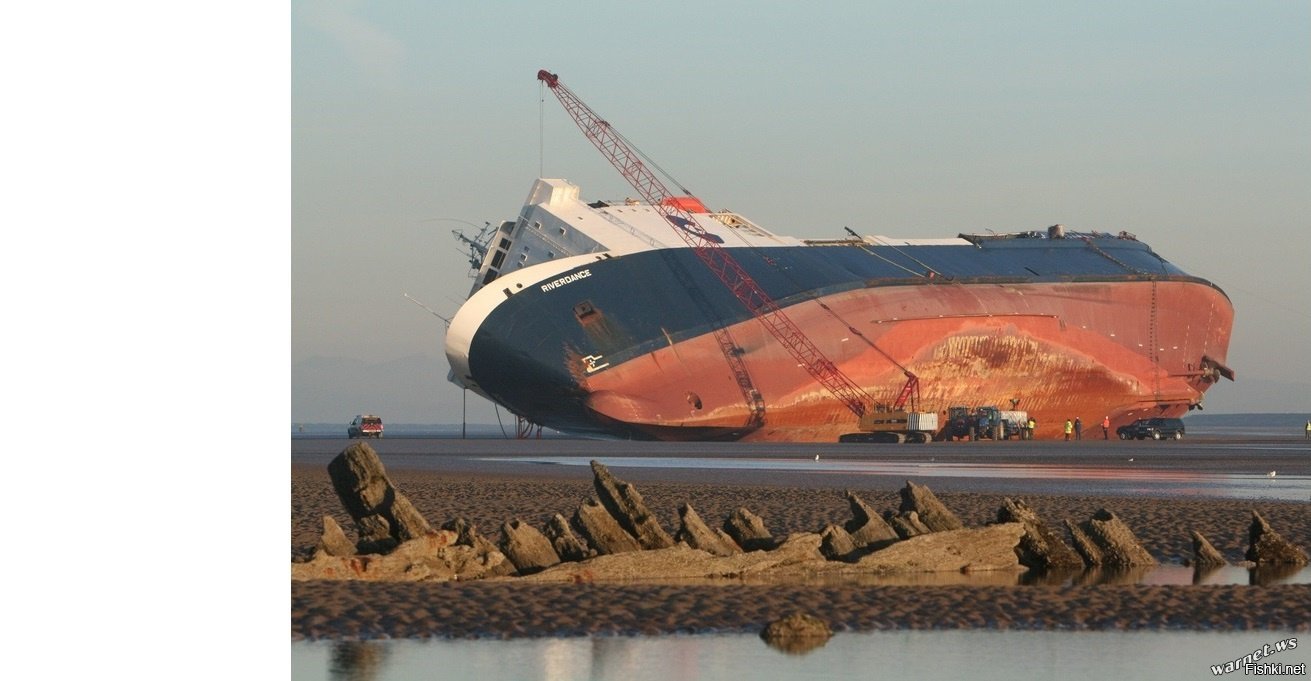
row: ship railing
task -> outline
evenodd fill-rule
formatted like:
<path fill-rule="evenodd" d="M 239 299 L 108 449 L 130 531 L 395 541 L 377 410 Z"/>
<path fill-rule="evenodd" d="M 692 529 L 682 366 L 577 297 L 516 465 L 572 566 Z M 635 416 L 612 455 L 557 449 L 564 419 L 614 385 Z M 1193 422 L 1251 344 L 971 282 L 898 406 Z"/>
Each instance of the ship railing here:
<path fill-rule="evenodd" d="M 1086 232 L 1066 229 L 1064 228 L 1059 232 L 1060 236 L 1053 236 L 1046 231 L 1040 230 L 1029 230 L 1013 232 L 995 232 L 991 230 L 987 233 L 959 233 L 957 237 L 971 242 L 1021 239 L 1055 239 L 1059 240 L 1100 239 L 1116 239 L 1137 241 L 1137 236 L 1124 230 L 1116 234 L 1094 230 Z"/>
<path fill-rule="evenodd" d="M 776 235 L 770 233 L 744 217 L 730 211 L 709 212 L 708 215 L 728 227 L 735 230 L 739 230 L 758 237 L 770 239 L 776 238 Z"/>
<path fill-rule="evenodd" d="M 638 230 L 622 220 L 606 211 L 594 208 L 593 210 L 611 223 L 654 248 L 660 248 L 665 247 L 663 243 L 659 242 L 650 236 Z"/>
<path fill-rule="evenodd" d="M 1094 242 L 1092 237 L 1082 237 L 1084 241 L 1091 250 L 1110 261 L 1131 272 L 1137 274 L 1150 274 L 1144 270 L 1132 266 L 1111 255 L 1111 254 L 1097 246 Z"/>

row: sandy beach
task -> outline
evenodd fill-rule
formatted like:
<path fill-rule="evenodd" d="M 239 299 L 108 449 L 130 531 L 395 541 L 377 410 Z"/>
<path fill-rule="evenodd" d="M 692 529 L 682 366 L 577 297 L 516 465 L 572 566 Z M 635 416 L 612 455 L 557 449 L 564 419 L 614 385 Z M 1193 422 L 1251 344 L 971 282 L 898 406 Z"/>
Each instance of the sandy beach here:
<path fill-rule="evenodd" d="M 1130 576 L 1089 585 L 1078 579 L 1019 585 L 903 585 L 847 584 L 758 585 L 725 580 L 723 585 L 637 584 L 558 585 L 497 582 L 425 583 L 293 582 L 291 586 L 292 640 L 406 638 L 500 638 L 610 634 L 621 635 L 760 631 L 770 620 L 803 611 L 825 619 L 835 631 L 974 628 L 1086 630 L 1139 629 L 1251 630 L 1308 630 L 1311 626 L 1311 586 L 1282 584 L 1145 584 Z M 1048 523 L 1085 519 L 1103 507 L 1118 514 L 1162 565 L 1184 565 L 1192 555 L 1191 530 L 1202 532 L 1231 563 L 1243 560 L 1252 510 L 1258 510 L 1281 535 L 1304 548 L 1311 545 L 1311 507 L 1302 502 L 1175 498 L 1090 497 L 1046 494 L 1022 496 Z M 544 466 L 518 473 L 437 472 L 388 466 L 389 477 L 434 526 L 462 517 L 495 541 L 502 523 L 515 518 L 540 527 L 556 512 L 567 516 L 593 493 L 588 470 Z M 708 522 L 716 522 L 742 506 L 761 516 L 773 535 L 815 531 L 851 517 L 840 486 L 790 485 L 786 475 L 770 485 L 733 484 L 718 476 L 670 473 L 663 479 L 635 483 L 665 528 L 677 528 L 677 506 L 690 502 Z M 291 559 L 307 558 L 318 540 L 324 515 L 331 515 L 350 533 L 354 527 L 334 493 L 324 466 L 291 464 Z M 937 492 L 940 499 L 972 528 L 993 520 L 1005 494 Z M 849 487 L 877 510 L 897 508 L 897 487 Z"/>

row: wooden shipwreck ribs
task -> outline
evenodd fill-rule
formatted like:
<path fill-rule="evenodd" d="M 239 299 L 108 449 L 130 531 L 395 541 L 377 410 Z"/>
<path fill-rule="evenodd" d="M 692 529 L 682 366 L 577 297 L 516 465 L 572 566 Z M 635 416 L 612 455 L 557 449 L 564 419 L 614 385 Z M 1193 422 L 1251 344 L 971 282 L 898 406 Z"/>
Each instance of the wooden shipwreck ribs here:
<path fill-rule="evenodd" d="M 594 497 L 582 502 L 569 520 L 557 512 L 542 531 L 516 518 L 504 522 L 497 542 L 482 537 L 469 522 L 453 518 L 435 531 L 390 481 L 377 454 L 367 443 L 356 443 L 339 454 L 328 466 L 335 490 L 354 521 L 358 538 L 353 544 L 331 516 L 324 516 L 324 532 L 312 558 L 292 565 L 293 580 L 444 581 L 499 578 L 563 582 L 714 579 L 803 580 L 808 578 L 943 572 L 1067 572 L 1096 568 L 1115 571 L 1150 566 L 1157 562 L 1119 517 L 1104 508 L 1082 523 L 1063 522 L 1074 547 L 1021 500 L 1005 499 L 993 523 L 970 529 L 926 487 L 907 481 L 897 509 L 879 514 L 854 492 L 845 492 L 853 517 L 842 525 L 831 524 L 817 532 L 774 537 L 761 517 L 738 507 L 717 527 L 710 527 L 688 503 L 678 507 L 679 528 L 671 534 L 664 529 L 634 486 L 617 478 L 600 462 L 592 461 Z M 1251 566 L 1306 566 L 1307 552 L 1284 539 L 1254 510 L 1246 559 Z M 1195 565 L 1212 567 L 1225 561 L 1203 537 L 1194 531 Z"/>

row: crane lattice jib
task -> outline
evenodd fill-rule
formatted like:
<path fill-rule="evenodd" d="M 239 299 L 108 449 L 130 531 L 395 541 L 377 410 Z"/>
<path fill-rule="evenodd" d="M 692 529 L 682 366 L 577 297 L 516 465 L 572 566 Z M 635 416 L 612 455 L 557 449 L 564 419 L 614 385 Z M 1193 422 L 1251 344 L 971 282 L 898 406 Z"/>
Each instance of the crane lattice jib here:
<path fill-rule="evenodd" d="M 691 213 L 670 199 L 674 196 L 612 127 L 558 80 L 557 76 L 541 69 L 537 78 L 549 87 L 586 136 L 625 178 L 646 202 L 661 212 L 679 236 L 734 295 L 764 326 L 805 370 L 857 416 L 863 415 L 873 400 L 830 360 L 822 352 L 783 311 L 721 244 L 722 240 L 701 228 Z"/>
<path fill-rule="evenodd" d="M 911 407 L 911 411 L 917 411 L 920 399 L 919 380 L 917 376 L 907 370 L 903 369 L 903 371 L 907 377 L 907 381 L 904 385 L 893 405 L 893 410 L 902 410 L 909 403 Z"/>

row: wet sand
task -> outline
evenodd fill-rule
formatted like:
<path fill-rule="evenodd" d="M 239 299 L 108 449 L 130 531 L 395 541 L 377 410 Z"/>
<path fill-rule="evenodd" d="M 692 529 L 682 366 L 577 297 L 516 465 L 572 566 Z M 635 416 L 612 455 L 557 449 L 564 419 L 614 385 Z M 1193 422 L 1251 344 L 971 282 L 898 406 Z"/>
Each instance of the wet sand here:
<path fill-rule="evenodd" d="M 1068 581 L 1051 585 L 988 586 L 754 585 L 727 581 L 722 585 L 595 584 L 591 585 L 518 584 L 510 582 L 420 583 L 293 582 L 291 588 L 292 640 L 329 639 L 510 637 L 744 632 L 758 632 L 770 621 L 798 611 L 824 618 L 835 631 L 972 628 L 1101 630 L 1106 629 L 1311 630 L 1311 585 L 1177 585 L 1117 584 L 1076 585 Z M 1101 507 L 1115 511 L 1162 564 L 1183 565 L 1192 555 L 1190 530 L 1202 532 L 1231 563 L 1243 560 L 1252 509 L 1259 511 L 1284 537 L 1305 548 L 1311 545 L 1311 503 L 1275 501 L 1022 495 L 1047 523 L 1085 520 Z M 409 470 L 388 466 L 389 477 L 434 526 L 463 517 L 495 541 L 502 523 L 516 518 L 540 527 L 556 512 L 567 516 L 592 494 L 590 470 L 544 467 L 515 474 Z M 771 485 L 740 485 L 696 474 L 667 473 L 635 484 L 666 529 L 677 528 L 677 506 L 688 501 L 707 522 L 716 522 L 741 505 L 762 517 L 773 535 L 818 531 L 827 524 L 845 522 L 850 516 L 841 484 L 790 486 L 786 475 Z M 350 533 L 353 524 L 333 492 L 324 465 L 292 464 L 292 560 L 312 554 L 324 515 L 331 515 Z M 1005 494 L 937 492 L 938 497 L 970 527 L 992 521 Z M 850 487 L 876 509 L 895 509 L 899 501 L 896 487 Z"/>

